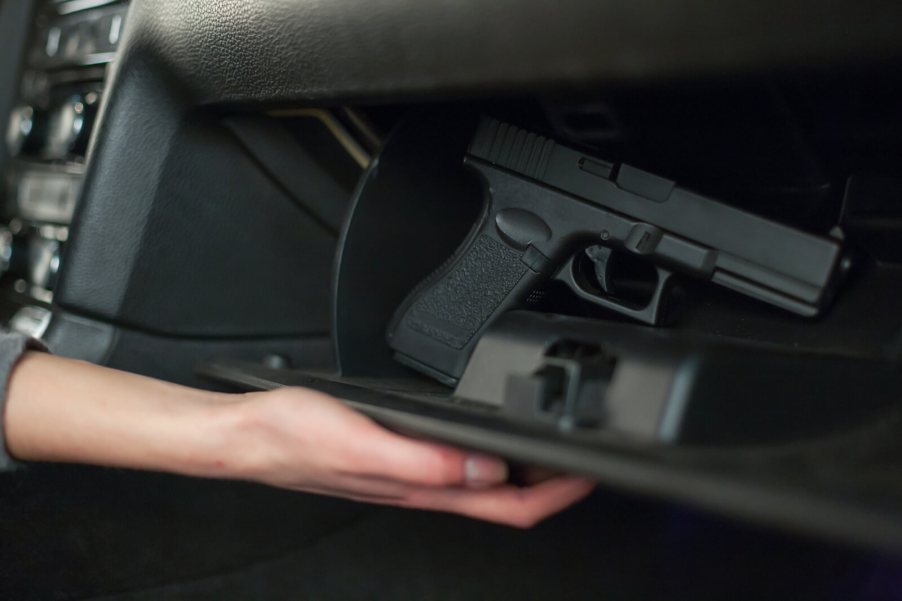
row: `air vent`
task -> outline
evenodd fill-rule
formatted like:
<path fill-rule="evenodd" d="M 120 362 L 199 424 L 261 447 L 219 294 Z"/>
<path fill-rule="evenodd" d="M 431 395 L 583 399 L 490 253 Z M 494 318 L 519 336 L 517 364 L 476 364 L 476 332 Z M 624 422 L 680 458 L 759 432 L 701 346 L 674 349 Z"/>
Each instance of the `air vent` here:
<path fill-rule="evenodd" d="M 70 14 L 84 10 L 100 7 L 118 2 L 120 0 L 54 0 L 54 3 L 57 7 L 57 12 L 61 15 L 65 15 Z"/>

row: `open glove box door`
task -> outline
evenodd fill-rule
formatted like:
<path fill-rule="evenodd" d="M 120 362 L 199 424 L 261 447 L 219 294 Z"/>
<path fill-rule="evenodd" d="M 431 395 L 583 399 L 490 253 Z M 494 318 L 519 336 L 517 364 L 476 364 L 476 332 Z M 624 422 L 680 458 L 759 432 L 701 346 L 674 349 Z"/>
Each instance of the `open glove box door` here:
<path fill-rule="evenodd" d="M 481 334 L 460 378 L 449 386 L 419 374 L 397 362 L 385 337 L 389 322 L 410 292 L 456 250 L 485 210 L 483 185 L 461 163 L 476 122 L 471 115 L 424 114 L 399 125 L 361 182 L 343 232 L 335 276 L 333 336 L 339 371 L 326 373 L 226 361 L 212 362 L 198 368 L 204 376 L 248 390 L 304 385 L 334 395 L 390 428 L 500 455 L 515 461 L 591 476 L 602 484 L 685 502 L 723 513 L 856 543 L 902 550 L 902 370 L 894 358 L 893 341 L 902 321 L 893 292 L 902 285 L 902 270 L 887 264 L 867 263 L 840 286 L 834 305 L 814 321 L 709 285 L 691 283 L 664 328 L 639 325 L 602 310 L 585 310 L 570 297 L 547 298 L 499 316 Z"/>

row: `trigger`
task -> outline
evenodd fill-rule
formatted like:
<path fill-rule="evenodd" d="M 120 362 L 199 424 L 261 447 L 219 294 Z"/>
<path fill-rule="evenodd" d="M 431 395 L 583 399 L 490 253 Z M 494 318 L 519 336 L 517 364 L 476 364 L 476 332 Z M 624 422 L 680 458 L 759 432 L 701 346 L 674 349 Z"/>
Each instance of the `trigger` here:
<path fill-rule="evenodd" d="M 610 272 L 611 263 L 613 252 L 610 248 L 602 245 L 595 245 L 585 249 L 585 253 L 594 264 L 594 270 L 597 281 L 602 290 L 606 293 L 612 295 L 614 294 L 614 287 L 611 279 Z"/>

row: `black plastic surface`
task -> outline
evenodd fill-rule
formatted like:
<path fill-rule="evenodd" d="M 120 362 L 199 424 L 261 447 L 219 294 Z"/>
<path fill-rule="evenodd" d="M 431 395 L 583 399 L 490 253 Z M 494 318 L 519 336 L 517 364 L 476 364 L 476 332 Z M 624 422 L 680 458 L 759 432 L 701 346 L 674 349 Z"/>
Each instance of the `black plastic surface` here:
<path fill-rule="evenodd" d="M 231 362 L 215 362 L 202 367 L 202 375 L 246 389 L 269 389 L 284 386 L 307 386 L 332 394 L 389 427 L 535 464 L 596 477 L 604 484 L 705 507 L 709 510 L 850 542 L 902 550 L 902 473 L 895 458 L 902 452 L 902 412 L 893 394 L 902 375 L 887 365 L 857 370 L 853 359 L 812 356 L 808 369 L 803 354 L 792 360 L 761 364 L 762 376 L 784 382 L 792 379 L 794 360 L 800 381 L 818 377 L 817 369 L 837 370 L 831 377 L 845 389 L 820 408 L 816 396 L 800 395 L 795 384 L 776 389 L 756 407 L 753 389 L 735 408 L 736 412 L 771 417 L 744 425 L 738 420 L 733 431 L 716 431 L 716 424 L 705 423 L 715 415 L 731 418 L 731 400 L 722 395 L 731 385 L 730 381 L 700 380 L 696 395 L 704 409 L 693 417 L 697 428 L 691 435 L 714 446 L 653 444 L 623 432 L 588 430 L 562 431 L 545 423 L 513 419 L 492 405 L 452 398 L 414 380 L 351 378 L 292 370 L 278 370 Z M 611 339 L 615 349 L 618 345 L 692 349 L 710 359 L 712 370 L 726 376 L 738 366 L 731 365 L 721 343 L 656 332 L 637 326 L 609 326 L 563 320 L 562 336 L 568 328 Z M 846 405 L 860 394 L 858 412 L 849 414 Z M 738 367 L 745 372 L 753 385 L 755 365 Z M 788 429 L 773 428 L 774 419 L 797 425 Z M 805 424 L 806 412 L 824 411 Z M 764 436 L 755 443 L 748 438 L 756 432 Z M 523 313 L 519 320 L 542 320 Z M 722 434 L 735 443 L 725 445 Z M 877 380 L 864 380 L 879 373 Z"/>
<path fill-rule="evenodd" d="M 277 362 L 288 367 L 301 366 L 311 369 L 334 369 L 334 357 L 330 339 L 325 336 L 237 339 L 186 339 L 161 336 L 113 325 L 106 322 L 56 311 L 44 339 L 54 353 L 160 379 L 197 387 L 210 388 L 210 380 L 200 380 L 194 372 L 198 362 L 227 358 L 255 363 L 261 365 Z"/>
<path fill-rule="evenodd" d="M 350 376 L 382 376 L 403 373 L 385 342 L 386 324 L 410 290 L 453 253 L 476 221 L 482 202 L 478 181 L 464 170 L 461 160 L 476 117 L 451 109 L 443 114 L 428 112 L 405 122 L 393 132 L 382 153 L 360 182 L 342 234 L 334 284 L 334 322 L 332 332 L 341 373 Z"/>
<path fill-rule="evenodd" d="M 533 0 L 498 0 L 489 4 L 478 0 L 409 0 L 378 5 L 366 0 L 298 1 L 262 0 L 251 3 L 241 0 L 135 0 L 129 20 L 122 71 L 139 66 L 163 70 L 186 86 L 195 103 L 320 102 L 359 101 L 428 95 L 484 92 L 617 80 L 645 81 L 693 74 L 734 73 L 793 66 L 811 67 L 885 60 L 902 56 L 902 42 L 897 34 L 902 8 L 893 0 L 780 1 L 642 0 L 625 4 L 617 0 L 564 0 L 552 3 Z"/>
<path fill-rule="evenodd" d="M 576 385 L 591 378 L 592 365 L 604 367 L 606 385 L 582 396 L 583 411 L 594 409 L 599 418 L 584 429 L 620 433 L 637 442 L 730 447 L 793 444 L 850 430 L 886 411 L 902 407 L 897 392 L 902 386 L 902 371 L 893 361 L 779 348 L 770 345 L 726 340 L 704 335 L 520 311 L 503 315 L 481 338 L 454 396 L 486 404 L 516 420 L 548 422 L 546 412 L 559 410 L 553 407 L 534 407 L 532 412 L 510 404 L 522 401 L 511 397 L 511 387 L 517 380 L 534 375 L 549 365 L 565 365 L 568 358 L 582 368 L 583 374 L 574 374 Z M 560 415 L 550 422 L 564 429 L 575 427 Z"/>
<path fill-rule="evenodd" d="M 337 236 L 344 220 L 348 202 L 348 190 L 354 186 L 360 175 L 360 168 L 354 164 L 322 122 L 314 117 L 306 119 L 308 127 L 304 133 L 310 135 L 303 146 L 291 136 L 285 124 L 277 120 L 258 115 L 241 115 L 225 119 L 225 124 L 252 156 L 256 158 L 260 166 L 285 193 L 295 201 L 299 209 L 325 230 Z M 330 163 L 337 163 L 343 177 L 329 171 Z"/>
<path fill-rule="evenodd" d="M 2 41 L 2 52 L 0 52 L 0 131 L 3 135 L 0 145 L 0 174 L 4 169 L 8 155 L 8 148 L 6 142 L 6 135 L 8 120 L 19 93 L 19 78 L 22 60 L 25 54 L 27 36 L 31 29 L 30 21 L 34 4 L 29 0 L 0 2 L 0 41 Z M 2 203 L 7 188 L 0 180 L 0 203 Z"/>
<path fill-rule="evenodd" d="M 328 223 L 334 218 L 298 204 L 309 194 L 306 189 L 293 190 L 273 179 L 266 170 L 215 117 L 198 112 L 173 118 L 148 106 L 145 115 L 106 116 L 65 255 L 56 300 L 64 308 L 137 329 L 180 336 L 215 337 L 325 335 L 328 331 L 330 278 L 337 233 Z M 299 156 L 297 185 L 308 184 L 316 199 L 337 204 L 328 210 L 341 213 L 351 192 L 342 188 L 310 159 L 306 148 L 296 143 L 288 148 Z M 234 117 L 231 124 L 266 137 L 266 130 Z M 130 136 L 146 118 L 144 139 L 136 140 Z"/>

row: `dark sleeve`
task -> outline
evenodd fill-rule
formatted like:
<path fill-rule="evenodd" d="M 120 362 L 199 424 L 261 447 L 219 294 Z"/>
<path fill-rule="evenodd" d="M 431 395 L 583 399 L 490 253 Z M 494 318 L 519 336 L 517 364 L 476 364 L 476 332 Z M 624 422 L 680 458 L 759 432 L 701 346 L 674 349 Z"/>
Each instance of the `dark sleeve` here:
<path fill-rule="evenodd" d="M 37 340 L 22 334 L 0 332 L 0 471 L 10 470 L 15 468 L 19 465 L 7 452 L 4 439 L 4 430 L 5 403 L 10 375 L 15 365 L 22 355 L 29 350 L 35 350 L 46 351 L 44 344 Z"/>

